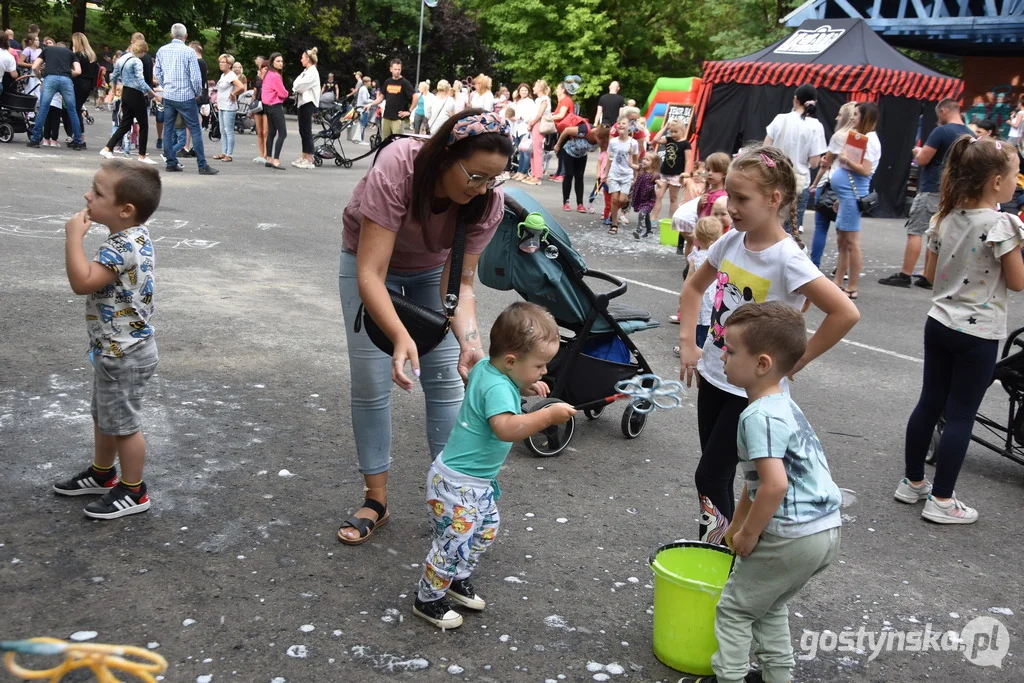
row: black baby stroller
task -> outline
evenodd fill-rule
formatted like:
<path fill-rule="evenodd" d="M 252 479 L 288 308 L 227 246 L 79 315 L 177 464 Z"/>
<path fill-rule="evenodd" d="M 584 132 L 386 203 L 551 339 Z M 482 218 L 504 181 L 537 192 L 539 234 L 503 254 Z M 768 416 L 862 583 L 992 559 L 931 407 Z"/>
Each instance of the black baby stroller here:
<path fill-rule="evenodd" d="M 653 373 L 649 364 L 629 337 L 631 333 L 659 327 L 646 310 L 611 302 L 626 293 L 627 285 L 614 276 L 588 269 L 563 229 L 532 197 L 520 190 L 509 188 L 505 193 L 504 216 L 493 239 L 481 256 L 479 264 L 480 281 L 486 286 L 500 290 L 514 290 L 528 301 L 545 307 L 552 315 L 563 332 L 558 353 L 549 365 L 545 379 L 551 389 L 550 398 L 570 402 L 592 420 L 597 419 L 608 405 L 620 396 L 615 386 L 618 382 Z M 526 445 L 537 456 L 559 455 L 568 445 L 575 431 L 575 417 L 565 424 L 549 428 L 527 440 Z M 627 404 L 621 420 L 622 433 L 628 438 L 636 438 L 644 430 L 650 406 L 648 401 Z M 547 229 L 537 250 L 530 252 L 522 251 L 519 224 L 531 213 L 541 214 Z M 588 285 L 587 279 L 604 281 L 614 287 L 610 292 L 596 292 Z"/>
<path fill-rule="evenodd" d="M 210 108 L 210 113 L 207 120 L 208 128 L 208 136 L 211 141 L 215 141 L 221 139 L 221 133 L 219 125 L 219 112 L 215 103 L 211 101 Z"/>
<path fill-rule="evenodd" d="M 359 116 L 359 109 L 353 108 L 343 108 L 338 108 L 322 122 L 323 129 L 314 135 L 314 152 L 313 159 L 314 165 L 318 167 L 322 165 L 324 159 L 333 159 L 336 165 L 351 168 L 353 164 L 353 160 L 346 157 L 341 143 L 342 135 L 354 125 Z"/>
<path fill-rule="evenodd" d="M 13 141 L 16 133 L 29 133 L 30 116 L 35 110 L 37 101 L 35 97 L 5 90 L 0 96 L 0 142 L 8 143 Z"/>
<path fill-rule="evenodd" d="M 1024 328 L 1019 328 L 1011 333 L 1003 347 L 1001 358 L 996 364 L 992 378 L 998 381 L 1009 397 L 1008 416 L 1004 425 L 980 413 L 976 414 L 975 425 L 984 429 L 983 436 L 972 434 L 972 440 L 1019 464 L 1024 464 L 1024 411 L 1021 410 L 1024 405 Z M 926 460 L 929 464 L 934 464 L 939 441 L 944 427 L 944 420 L 940 420 L 933 434 Z M 991 440 L 992 436 L 997 437 L 998 441 Z"/>

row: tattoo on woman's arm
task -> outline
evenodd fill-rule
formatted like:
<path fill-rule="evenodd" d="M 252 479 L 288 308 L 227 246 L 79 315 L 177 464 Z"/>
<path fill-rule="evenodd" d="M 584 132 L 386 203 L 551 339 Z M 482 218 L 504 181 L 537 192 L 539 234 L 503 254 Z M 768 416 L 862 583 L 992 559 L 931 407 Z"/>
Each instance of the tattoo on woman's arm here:
<path fill-rule="evenodd" d="M 468 342 L 477 340 L 479 337 L 478 331 L 474 329 L 471 329 L 466 332 L 464 336 L 464 340 Z"/>

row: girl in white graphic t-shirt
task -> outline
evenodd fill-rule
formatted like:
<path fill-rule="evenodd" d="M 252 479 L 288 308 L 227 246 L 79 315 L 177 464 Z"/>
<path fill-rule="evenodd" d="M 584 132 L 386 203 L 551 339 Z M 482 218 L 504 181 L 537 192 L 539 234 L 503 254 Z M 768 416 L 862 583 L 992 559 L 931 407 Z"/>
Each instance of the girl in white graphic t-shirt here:
<path fill-rule="evenodd" d="M 905 476 L 894 493 L 897 501 L 913 504 L 926 499 L 922 517 L 936 523 L 963 524 L 976 522 L 979 513 L 959 501 L 952 493 L 970 441 L 976 412 L 991 382 L 1001 339 L 1006 336 L 1007 289 L 1024 291 L 1024 262 L 1020 256 L 1024 237 L 1024 225 L 1015 215 L 997 211 L 997 203 L 1008 202 L 1015 192 L 1019 161 L 1016 152 L 1008 143 L 963 135 L 949 147 L 942 175 L 939 209 L 927 233 L 929 253 L 925 275 L 933 285 L 933 303 L 924 328 L 924 377 L 920 398 L 907 424 L 905 447 Z M 939 417 L 946 419 L 937 448 L 934 484 L 929 484 L 924 478 L 924 460 Z"/>
<path fill-rule="evenodd" d="M 827 314 L 789 377 L 836 344 L 860 318 L 856 307 L 839 288 L 822 275 L 782 226 L 783 211 L 791 218 L 796 208 L 796 177 L 792 166 L 782 150 L 764 145 L 745 149 L 730 164 L 726 179 L 728 209 L 734 227 L 710 248 L 706 262 L 686 281 L 680 297 L 680 337 L 681 377 L 689 384 L 698 377 L 698 425 L 702 454 L 695 476 L 700 503 L 700 539 L 721 544 L 734 511 L 733 484 L 737 462 L 737 434 L 739 415 L 747 406 L 746 392 L 727 381 L 722 360 L 725 330 L 730 313 L 744 303 L 780 300 L 800 309 L 807 299 Z M 694 341 L 703 292 L 712 284 L 716 284 L 710 330 L 702 350 Z"/>

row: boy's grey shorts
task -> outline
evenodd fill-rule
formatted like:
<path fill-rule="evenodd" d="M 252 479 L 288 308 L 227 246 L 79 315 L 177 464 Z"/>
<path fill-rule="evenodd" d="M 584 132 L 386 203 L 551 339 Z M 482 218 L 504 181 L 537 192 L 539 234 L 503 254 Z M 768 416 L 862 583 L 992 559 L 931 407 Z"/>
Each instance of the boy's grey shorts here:
<path fill-rule="evenodd" d="M 939 211 L 939 193 L 920 192 L 914 197 L 905 227 L 908 235 L 922 235 L 929 229 L 931 218 Z"/>
<path fill-rule="evenodd" d="M 155 338 L 150 338 L 133 346 L 121 357 L 97 356 L 94 361 L 94 379 L 91 404 L 91 413 L 101 433 L 110 435 L 127 436 L 141 430 L 140 410 L 145 386 L 154 373 L 159 362 Z"/>

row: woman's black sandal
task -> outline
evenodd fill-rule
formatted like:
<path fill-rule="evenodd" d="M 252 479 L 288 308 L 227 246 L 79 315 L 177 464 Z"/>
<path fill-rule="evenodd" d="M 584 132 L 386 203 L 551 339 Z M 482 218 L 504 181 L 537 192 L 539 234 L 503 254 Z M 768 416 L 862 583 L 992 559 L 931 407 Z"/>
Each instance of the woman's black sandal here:
<path fill-rule="evenodd" d="M 371 498 L 365 498 L 361 507 L 370 509 L 378 515 L 378 519 L 374 520 L 353 515 L 342 524 L 337 535 L 340 542 L 349 545 L 358 545 L 370 540 L 376 528 L 383 526 L 391 520 L 387 508 L 387 503 L 383 504 Z M 356 528 L 359 534 L 358 538 L 353 539 L 341 533 L 345 528 Z"/>

